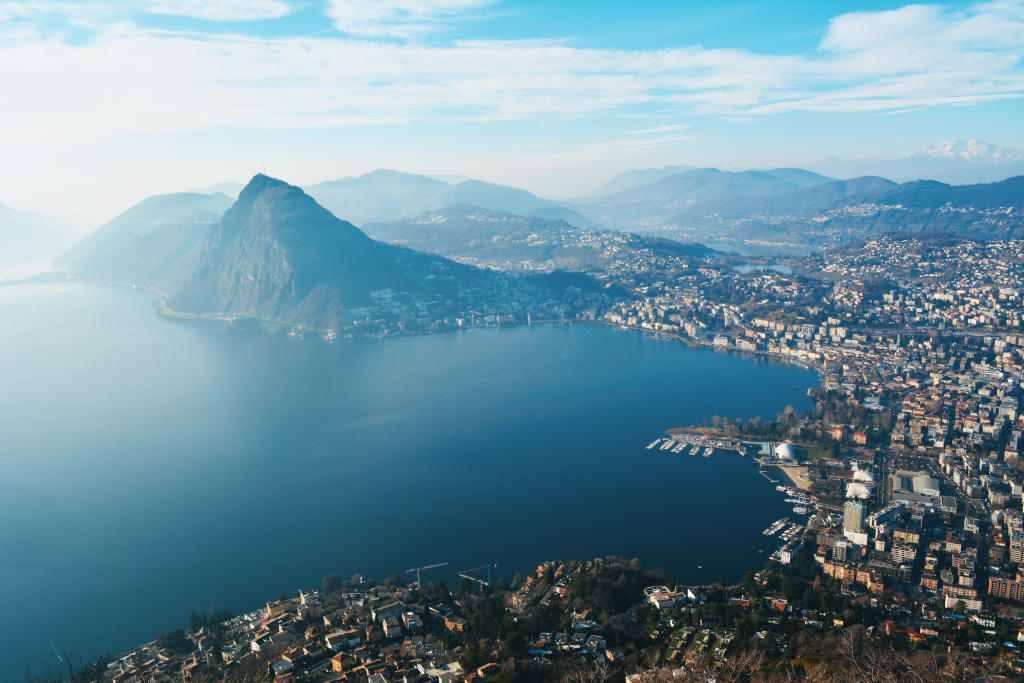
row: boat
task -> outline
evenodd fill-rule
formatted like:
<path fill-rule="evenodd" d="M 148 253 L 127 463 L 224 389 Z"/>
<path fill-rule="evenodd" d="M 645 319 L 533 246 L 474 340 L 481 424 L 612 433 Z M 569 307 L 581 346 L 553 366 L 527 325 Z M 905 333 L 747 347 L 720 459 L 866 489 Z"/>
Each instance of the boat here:
<path fill-rule="evenodd" d="M 703 453 L 704 457 L 709 457 L 713 454 L 714 450 L 714 449 L 710 447 L 706 447 Z"/>
<path fill-rule="evenodd" d="M 662 439 L 658 438 L 653 441 L 648 445 L 646 447 L 647 450 L 650 450 L 654 448 L 660 443 Z"/>

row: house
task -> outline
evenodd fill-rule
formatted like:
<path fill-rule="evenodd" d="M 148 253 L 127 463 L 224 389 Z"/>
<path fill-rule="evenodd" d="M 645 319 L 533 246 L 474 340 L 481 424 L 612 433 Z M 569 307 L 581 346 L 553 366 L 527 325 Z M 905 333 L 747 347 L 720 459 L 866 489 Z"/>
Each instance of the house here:
<path fill-rule="evenodd" d="M 355 629 L 349 629 L 347 630 L 339 630 L 325 636 L 325 644 L 328 650 L 332 652 L 337 652 L 343 649 L 357 647 L 361 641 L 360 633 Z"/>
<path fill-rule="evenodd" d="M 402 614 L 402 621 L 407 631 L 413 634 L 420 634 L 424 632 L 424 624 L 420 617 L 414 612 L 409 611 Z"/>
<path fill-rule="evenodd" d="M 395 600 L 374 609 L 373 614 L 374 620 L 381 622 L 389 616 L 400 618 L 403 613 L 407 611 L 406 605 L 400 601 Z"/>
<path fill-rule="evenodd" d="M 476 673 L 479 678 L 486 678 L 497 675 L 501 671 L 501 667 L 496 663 L 492 662 L 477 668 Z"/>
<path fill-rule="evenodd" d="M 383 632 L 385 638 L 394 638 L 402 635 L 402 631 L 401 623 L 397 616 L 388 616 L 383 621 Z"/>
<path fill-rule="evenodd" d="M 455 616 L 447 616 L 445 619 L 445 628 L 450 631 L 457 631 L 461 632 L 466 629 L 467 623 L 465 619 Z"/>

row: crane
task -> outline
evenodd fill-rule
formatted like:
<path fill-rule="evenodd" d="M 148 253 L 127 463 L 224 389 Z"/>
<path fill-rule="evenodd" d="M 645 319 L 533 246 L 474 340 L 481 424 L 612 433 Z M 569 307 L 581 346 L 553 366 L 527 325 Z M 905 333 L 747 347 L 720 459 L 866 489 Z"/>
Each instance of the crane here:
<path fill-rule="evenodd" d="M 406 570 L 406 574 L 415 573 L 416 575 L 416 585 L 417 589 L 422 588 L 421 579 L 421 572 L 427 570 L 447 566 L 449 562 L 443 562 L 414 568 Z"/>
<path fill-rule="evenodd" d="M 491 583 L 491 568 L 497 568 L 497 563 L 492 563 L 481 566 L 465 570 L 458 572 L 458 576 L 477 583 L 480 591 L 482 592 L 484 587 L 489 587 Z M 487 576 L 486 580 L 473 576 L 470 574 L 487 569 Z"/>

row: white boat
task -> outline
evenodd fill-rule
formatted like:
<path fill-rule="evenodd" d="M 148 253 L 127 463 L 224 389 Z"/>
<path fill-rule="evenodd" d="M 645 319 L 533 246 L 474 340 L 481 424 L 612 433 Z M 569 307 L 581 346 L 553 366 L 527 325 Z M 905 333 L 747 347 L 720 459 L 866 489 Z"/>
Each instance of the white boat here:
<path fill-rule="evenodd" d="M 646 447 L 647 450 L 650 450 L 654 448 L 660 443 L 662 439 L 658 438 L 653 441 L 648 445 Z"/>
<path fill-rule="evenodd" d="M 703 453 L 704 457 L 709 457 L 713 454 L 714 450 L 714 449 L 710 447 L 706 447 Z"/>

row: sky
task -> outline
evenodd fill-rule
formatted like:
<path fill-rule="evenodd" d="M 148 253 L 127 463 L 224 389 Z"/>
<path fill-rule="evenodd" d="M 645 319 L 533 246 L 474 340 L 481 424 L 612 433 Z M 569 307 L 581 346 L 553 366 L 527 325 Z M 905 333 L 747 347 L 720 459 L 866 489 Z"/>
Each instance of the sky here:
<path fill-rule="evenodd" d="M 901 156 L 944 140 L 976 138 L 1004 147 L 1024 147 L 1024 0 L 930 4 L 890 2 L 652 2 L 465 0 L 0 0 L 0 201 L 12 207 L 60 213 L 116 213 L 147 195 L 240 180 L 262 171 L 300 185 L 388 168 L 418 173 L 470 176 L 564 198 L 583 195 L 624 169 L 680 164 L 730 168 L 808 165 L 826 157 Z"/>

